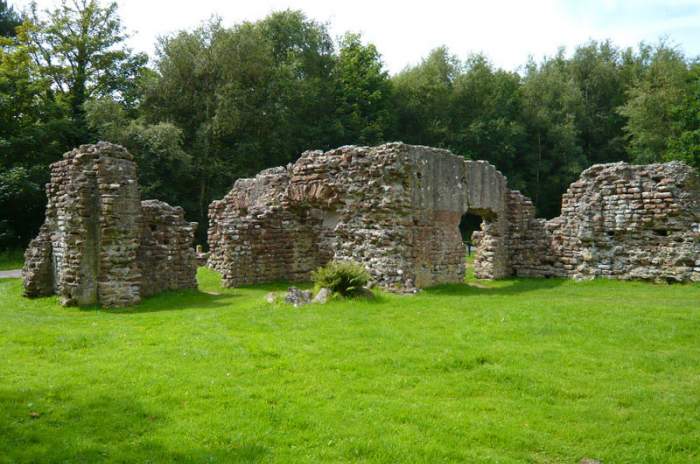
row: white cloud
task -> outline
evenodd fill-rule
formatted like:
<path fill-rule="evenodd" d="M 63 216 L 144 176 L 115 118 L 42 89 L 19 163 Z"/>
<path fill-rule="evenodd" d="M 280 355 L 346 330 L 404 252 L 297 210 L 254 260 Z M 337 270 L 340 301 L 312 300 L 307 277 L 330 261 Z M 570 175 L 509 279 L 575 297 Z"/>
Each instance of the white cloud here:
<path fill-rule="evenodd" d="M 346 31 L 361 32 L 366 40 L 376 43 L 390 72 L 397 72 L 407 65 L 416 63 L 433 48 L 445 44 L 454 53 L 463 58 L 470 52 L 483 52 L 498 66 L 514 69 L 526 62 L 528 55 L 537 57 L 554 54 L 560 45 L 569 49 L 589 39 L 611 39 L 620 46 L 632 46 L 643 40 L 654 42 L 661 35 L 669 35 L 678 41 L 685 40 L 681 45 L 691 54 L 700 53 L 700 34 L 695 26 L 700 18 L 700 9 L 687 17 L 631 18 L 628 14 L 638 10 L 639 3 L 619 0 L 600 0 L 584 3 L 551 0 L 523 1 L 492 0 L 488 1 L 462 1 L 434 0 L 422 2 L 362 0 L 348 1 L 316 0 L 276 0 L 248 1 L 200 0 L 196 2 L 181 0 L 119 0 L 119 10 L 126 26 L 132 32 L 131 45 L 136 49 L 152 53 L 156 37 L 182 29 L 191 29 L 215 14 L 220 15 L 227 26 L 245 20 L 258 20 L 274 10 L 290 8 L 303 10 L 308 16 L 322 22 L 329 22 L 331 32 L 335 37 Z M 697 1 L 675 1 L 671 3 L 660 1 L 643 2 L 647 9 L 655 7 L 698 5 Z M 40 7 L 54 5 L 57 0 L 39 0 Z M 674 31 L 682 31 L 678 37 L 674 37 Z"/>

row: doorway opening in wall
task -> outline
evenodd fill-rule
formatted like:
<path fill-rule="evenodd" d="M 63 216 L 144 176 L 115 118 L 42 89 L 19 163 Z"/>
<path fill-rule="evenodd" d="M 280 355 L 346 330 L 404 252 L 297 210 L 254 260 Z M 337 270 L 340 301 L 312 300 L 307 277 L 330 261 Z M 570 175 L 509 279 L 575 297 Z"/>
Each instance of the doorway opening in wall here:
<path fill-rule="evenodd" d="M 474 244 L 472 240 L 472 236 L 473 232 L 480 230 L 483 219 L 481 216 L 467 212 L 461 218 L 459 226 L 460 233 L 468 256 L 474 253 Z"/>
<path fill-rule="evenodd" d="M 466 273 L 468 278 L 473 277 L 473 261 L 475 257 L 476 245 L 472 238 L 473 233 L 481 229 L 481 225 L 483 218 L 479 215 L 467 212 L 461 218 L 459 226 L 459 230 L 464 244 L 466 265 Z"/>

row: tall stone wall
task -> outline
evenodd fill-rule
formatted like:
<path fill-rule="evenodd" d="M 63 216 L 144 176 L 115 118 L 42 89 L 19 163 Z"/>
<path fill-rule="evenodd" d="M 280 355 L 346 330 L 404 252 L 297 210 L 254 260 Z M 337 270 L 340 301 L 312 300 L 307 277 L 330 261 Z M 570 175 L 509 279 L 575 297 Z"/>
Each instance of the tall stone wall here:
<path fill-rule="evenodd" d="M 509 210 L 511 262 L 514 274 L 525 276 L 555 276 L 585 279 L 598 277 L 663 281 L 700 281 L 700 178 L 694 170 L 682 162 L 638 166 L 621 163 L 595 165 L 583 172 L 579 180 L 573 183 L 563 196 L 561 216 L 548 221 L 535 218 L 531 204 L 521 196 L 513 195 L 509 198 Z"/>
<path fill-rule="evenodd" d="M 48 200 L 45 223 L 26 251 L 23 277 L 26 296 L 41 296 L 57 293 L 63 305 L 83 305 L 100 304 L 107 307 L 117 307 L 135 304 L 155 289 L 193 287 L 196 268 L 192 247 L 193 225 L 171 211 L 167 205 L 159 202 L 157 208 L 147 201 L 142 207 L 137 179 L 137 168 L 132 156 L 122 147 L 104 142 L 93 145 L 84 145 L 64 155 L 64 159 L 51 165 L 51 180 L 47 187 Z M 158 227 L 167 223 L 167 245 L 144 233 Z M 163 273 L 157 277 L 145 267 L 156 268 Z M 169 252 L 156 252 L 165 247 Z"/>
<path fill-rule="evenodd" d="M 491 241 L 493 246 L 483 254 L 484 272 L 493 278 L 508 275 L 506 199 L 508 191 L 505 178 L 489 163 L 467 161 L 445 150 L 395 143 L 372 147 L 347 146 L 326 152 L 306 151 L 294 165 L 263 171 L 253 179 L 240 179 L 224 199 L 212 203 L 209 212 L 210 266 L 222 273 L 224 285 L 232 286 L 277 280 L 308 280 L 312 270 L 332 259 L 355 261 L 364 264 L 377 284 L 386 289 L 398 291 L 463 280 L 465 267 L 465 252 L 458 226 L 463 214 L 468 211 L 484 216 L 488 229 L 500 234 Z"/>

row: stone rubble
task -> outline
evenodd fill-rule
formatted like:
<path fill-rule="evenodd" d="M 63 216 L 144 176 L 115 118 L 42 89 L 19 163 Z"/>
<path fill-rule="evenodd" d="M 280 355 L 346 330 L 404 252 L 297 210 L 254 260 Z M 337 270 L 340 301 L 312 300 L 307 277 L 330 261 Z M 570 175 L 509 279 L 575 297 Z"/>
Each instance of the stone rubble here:
<path fill-rule="evenodd" d="M 132 156 L 123 147 L 105 142 L 92 145 L 84 145 L 64 155 L 64 159 L 51 165 L 51 182 L 46 186 L 48 200 L 45 222 L 25 253 L 25 265 L 23 271 L 24 295 L 30 297 L 58 294 L 63 305 L 84 305 L 99 304 L 106 307 L 118 307 L 136 304 L 144 297 L 163 290 L 196 287 L 196 262 L 192 245 L 196 223 L 185 222 L 182 210 L 154 200 L 141 202 L 137 178 L 137 168 Z"/>
<path fill-rule="evenodd" d="M 321 288 L 318 292 L 314 297 L 312 301 L 313 303 L 320 304 L 324 304 L 328 302 L 332 295 L 332 291 L 330 289 L 326 288 Z"/>
<path fill-rule="evenodd" d="M 312 299 L 312 292 L 309 290 L 302 290 L 293 286 L 288 288 L 288 290 L 285 296 L 285 302 L 291 304 L 295 307 L 300 307 L 311 303 Z"/>

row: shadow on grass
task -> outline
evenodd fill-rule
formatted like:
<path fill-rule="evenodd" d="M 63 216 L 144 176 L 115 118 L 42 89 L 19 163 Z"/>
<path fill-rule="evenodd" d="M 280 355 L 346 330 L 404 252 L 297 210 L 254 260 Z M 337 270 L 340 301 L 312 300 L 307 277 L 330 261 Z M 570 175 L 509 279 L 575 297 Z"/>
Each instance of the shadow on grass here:
<path fill-rule="evenodd" d="M 523 279 L 511 279 L 499 281 L 488 281 L 488 285 L 473 281 L 462 284 L 446 284 L 428 288 L 423 290 L 426 294 L 433 295 L 466 296 L 495 295 L 511 295 L 540 290 L 553 289 L 563 284 L 568 280 L 559 278 Z"/>
<path fill-rule="evenodd" d="M 112 395 L 91 396 L 87 393 L 76 395 L 60 391 L 30 390 L 0 390 L 0 455 L 9 462 L 61 463 L 66 462 L 86 463 L 107 462 L 260 462 L 269 451 L 266 447 L 253 443 L 236 443 L 224 449 L 181 446 L 174 450 L 150 437 L 169 422 L 168 411 L 163 407 L 147 408 L 130 396 Z"/>
<path fill-rule="evenodd" d="M 138 305 L 120 308 L 106 308 L 95 305 L 79 307 L 81 311 L 103 311 L 115 314 L 130 314 L 194 309 L 195 310 L 227 307 L 238 296 L 230 291 L 220 292 L 209 292 L 196 289 L 189 290 L 180 290 L 166 291 L 146 298 Z"/>

